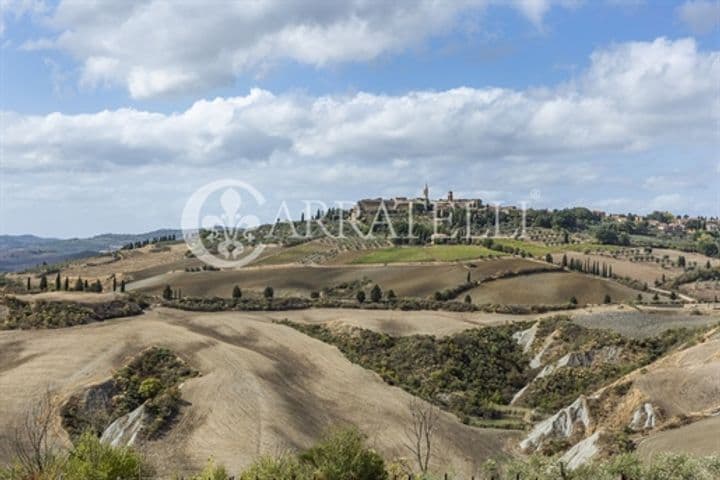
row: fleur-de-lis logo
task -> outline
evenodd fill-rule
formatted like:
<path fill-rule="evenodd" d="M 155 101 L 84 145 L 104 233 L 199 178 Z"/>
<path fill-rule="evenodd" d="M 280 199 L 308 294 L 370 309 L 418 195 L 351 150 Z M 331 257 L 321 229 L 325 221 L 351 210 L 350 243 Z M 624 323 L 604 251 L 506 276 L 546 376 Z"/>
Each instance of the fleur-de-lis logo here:
<path fill-rule="evenodd" d="M 202 261 L 218 268 L 229 268 L 242 266 L 257 258 L 265 246 L 256 242 L 253 230 L 261 225 L 257 215 L 243 213 L 246 209 L 264 204 L 264 197 L 251 185 L 235 180 L 221 180 L 204 186 L 194 193 L 187 202 L 183 212 L 182 225 L 184 237 L 189 248 Z M 202 210 L 211 195 L 217 192 L 222 192 L 219 198 L 219 205 L 212 205 L 211 212 L 220 212 L 202 215 Z M 245 198 L 253 201 L 255 205 L 245 203 L 240 192 L 250 193 Z M 218 254 L 212 254 L 213 249 Z"/>

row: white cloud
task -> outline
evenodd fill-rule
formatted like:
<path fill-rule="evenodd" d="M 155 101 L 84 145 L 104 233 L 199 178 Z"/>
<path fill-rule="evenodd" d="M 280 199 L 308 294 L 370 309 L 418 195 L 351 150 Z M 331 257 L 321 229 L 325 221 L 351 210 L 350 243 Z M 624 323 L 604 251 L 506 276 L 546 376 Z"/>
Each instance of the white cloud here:
<path fill-rule="evenodd" d="M 392 54 L 420 44 L 427 38 L 451 31 L 472 16 L 467 14 L 483 9 L 493 3 L 512 6 L 540 29 L 544 16 L 553 4 L 574 5 L 573 0 L 513 0 L 510 4 L 493 0 L 421 1 L 351 0 L 344 1 L 312 0 L 293 2 L 274 0 L 212 3 L 153 0 L 146 2 L 96 2 L 63 0 L 44 22 L 59 33 L 49 42 L 47 38 L 26 41 L 25 48 L 47 48 L 49 44 L 74 56 L 81 64 L 81 84 L 90 86 L 112 84 L 124 86 L 135 99 L 230 84 L 237 75 L 254 75 L 281 61 L 290 60 L 318 67 L 340 62 L 367 61 L 385 54 Z"/>
<path fill-rule="evenodd" d="M 697 34 L 707 34 L 717 29 L 720 25 L 720 2 L 716 0 L 688 0 L 678 8 L 678 14 L 683 23 L 692 31 Z"/>
<path fill-rule="evenodd" d="M 533 177 L 552 170 L 546 159 L 566 157 L 564 171 L 578 180 L 595 181 L 572 156 L 606 152 L 630 152 L 655 146 L 717 143 L 716 125 L 720 110 L 715 79 L 720 78 L 720 52 L 700 52 L 691 38 L 674 41 L 659 39 L 652 42 L 622 44 L 592 54 L 590 67 L 576 82 L 553 89 L 519 91 L 495 88 L 460 88 L 438 92 L 422 91 L 393 96 L 364 93 L 342 96 L 277 95 L 255 88 L 247 96 L 198 101 L 183 112 L 167 114 L 125 109 L 78 115 L 54 113 L 42 117 L 5 112 L 5 168 L 10 171 L 35 171 L 41 169 L 112 169 L 116 166 L 158 164 L 209 166 L 223 164 L 256 165 L 279 160 L 317 166 L 340 161 L 381 165 L 416 165 L 423 161 L 466 167 L 478 162 L 494 163 L 522 171 L 525 165 L 535 165 Z M 174 76 L 143 79 L 149 84 L 172 84 Z"/>

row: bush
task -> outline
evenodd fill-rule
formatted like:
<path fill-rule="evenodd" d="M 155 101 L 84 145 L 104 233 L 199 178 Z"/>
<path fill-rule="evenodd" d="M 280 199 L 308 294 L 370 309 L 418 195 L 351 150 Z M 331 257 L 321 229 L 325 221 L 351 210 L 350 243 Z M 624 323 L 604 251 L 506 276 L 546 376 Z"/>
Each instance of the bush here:
<path fill-rule="evenodd" d="M 356 428 L 347 428 L 334 431 L 329 434 L 318 444 L 300 456 L 300 460 L 312 468 L 313 478 L 344 480 L 380 480 L 387 479 L 383 458 L 373 450 L 369 449 L 365 446 L 365 438 Z"/>
<path fill-rule="evenodd" d="M 228 480 L 230 477 L 227 472 L 224 466 L 220 465 L 216 465 L 214 461 L 211 458 L 204 469 L 200 473 L 189 478 L 189 480 Z"/>
<path fill-rule="evenodd" d="M 152 473 L 139 454 L 129 447 L 114 447 L 101 443 L 99 439 L 90 432 L 86 432 L 78 440 L 68 455 L 62 478 L 66 480 L 112 480 L 148 477 Z"/>
<path fill-rule="evenodd" d="M 157 378 L 151 377 L 142 381 L 138 389 L 138 393 L 144 398 L 149 398 L 153 397 L 162 390 L 163 386 L 161 382 Z"/>
<path fill-rule="evenodd" d="M 311 479 L 309 468 L 300 464 L 299 460 L 295 457 L 290 455 L 281 455 L 276 457 L 268 456 L 264 456 L 257 460 L 244 472 L 239 477 L 240 480 L 270 480 L 295 478 L 297 480 Z"/>

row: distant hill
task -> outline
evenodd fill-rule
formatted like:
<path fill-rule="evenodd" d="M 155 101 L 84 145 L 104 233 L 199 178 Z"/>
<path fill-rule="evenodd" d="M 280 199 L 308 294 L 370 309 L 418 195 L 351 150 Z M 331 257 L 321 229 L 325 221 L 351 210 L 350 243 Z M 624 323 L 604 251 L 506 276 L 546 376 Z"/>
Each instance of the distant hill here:
<path fill-rule="evenodd" d="M 100 253 L 119 249 L 125 244 L 174 234 L 181 238 L 181 231 L 174 229 L 161 229 L 138 234 L 121 234 L 109 233 L 97 235 L 89 238 L 75 238 L 69 239 L 45 238 L 32 235 L 0 235 L 0 271 L 19 271 L 43 264 L 52 264 L 74 259 L 88 257 Z"/>

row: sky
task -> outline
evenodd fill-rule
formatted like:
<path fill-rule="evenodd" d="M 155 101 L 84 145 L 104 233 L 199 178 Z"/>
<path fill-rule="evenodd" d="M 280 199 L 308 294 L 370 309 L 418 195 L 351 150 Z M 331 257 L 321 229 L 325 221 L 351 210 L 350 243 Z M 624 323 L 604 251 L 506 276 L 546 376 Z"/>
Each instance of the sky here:
<path fill-rule="evenodd" d="M 80 1 L 0 0 L 0 234 L 31 234 L 56 237 L 88 236 L 108 232 L 136 232 L 179 227 L 184 206 L 193 193 L 212 181 L 237 180 L 254 186 L 266 199 L 262 205 L 243 204 L 266 222 L 274 218 L 284 201 L 296 218 L 307 200 L 350 202 L 364 197 L 419 196 L 426 181 L 432 198 L 444 197 L 450 189 L 459 197 L 541 208 L 586 207 L 613 212 L 647 213 L 657 209 L 692 215 L 720 216 L 720 0 L 426 0 L 406 1 L 362 0 L 122 1 Z"/>

